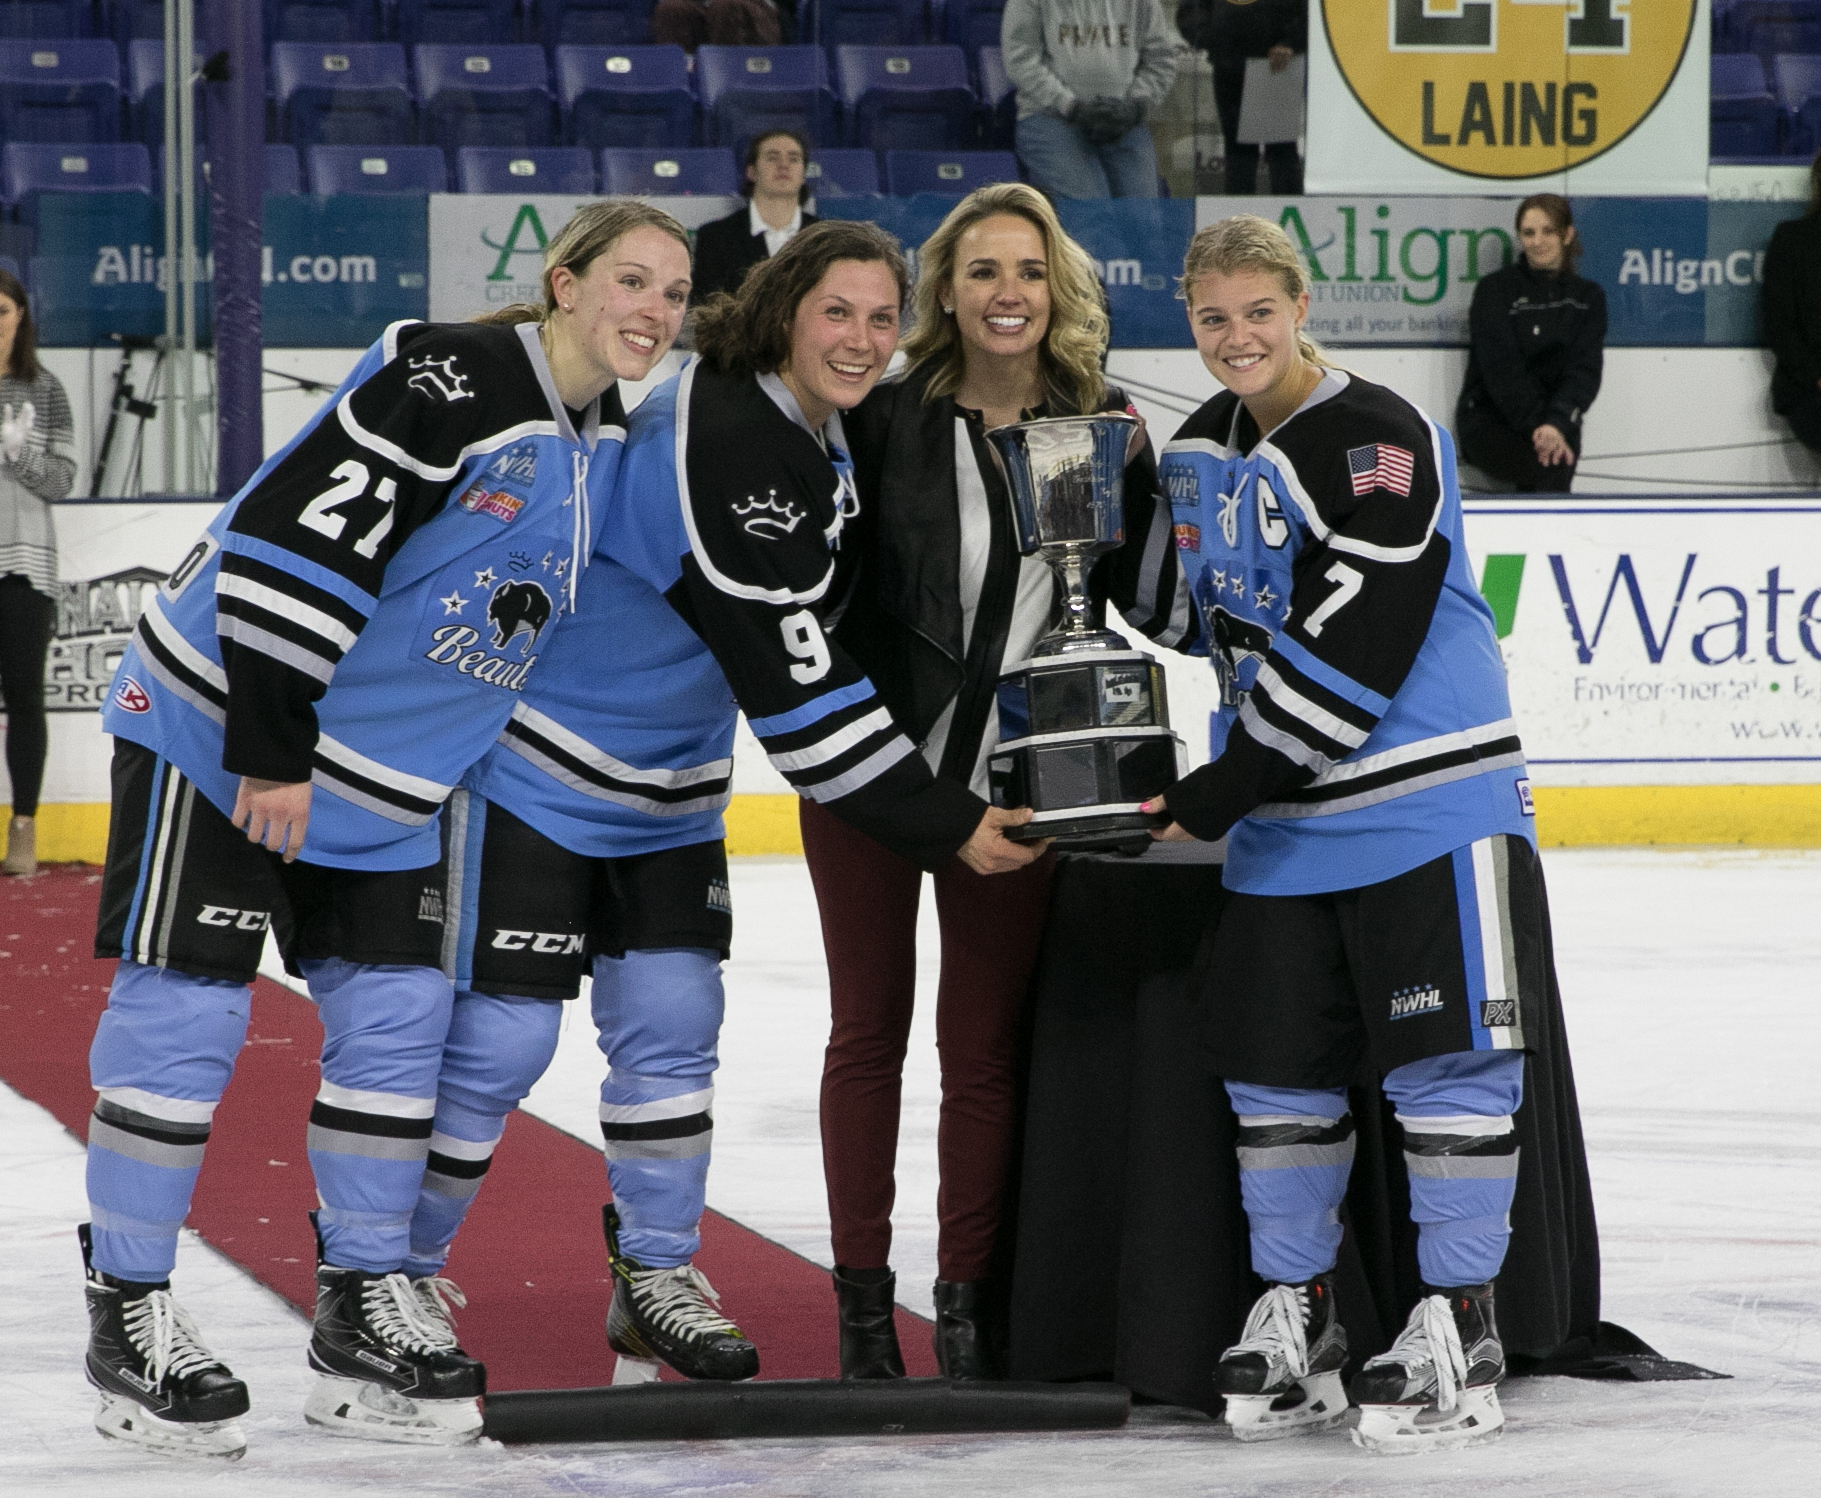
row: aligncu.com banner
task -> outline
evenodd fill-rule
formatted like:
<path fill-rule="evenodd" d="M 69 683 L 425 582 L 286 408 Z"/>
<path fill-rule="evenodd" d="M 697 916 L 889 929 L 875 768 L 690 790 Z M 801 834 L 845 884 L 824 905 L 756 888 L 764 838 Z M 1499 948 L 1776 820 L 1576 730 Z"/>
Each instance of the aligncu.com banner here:
<path fill-rule="evenodd" d="M 1307 186 L 1311 192 L 1483 193 L 1489 190 L 1660 196 L 1705 194 L 1708 168 L 1709 0 L 1311 0 Z"/>
<path fill-rule="evenodd" d="M 1512 497 L 1466 501 L 1465 531 L 1473 565 L 1502 637 L 1514 710 L 1535 782 L 1541 786 L 1821 784 L 1821 501 L 1747 497 L 1710 500 L 1570 498 L 1531 501 Z"/>

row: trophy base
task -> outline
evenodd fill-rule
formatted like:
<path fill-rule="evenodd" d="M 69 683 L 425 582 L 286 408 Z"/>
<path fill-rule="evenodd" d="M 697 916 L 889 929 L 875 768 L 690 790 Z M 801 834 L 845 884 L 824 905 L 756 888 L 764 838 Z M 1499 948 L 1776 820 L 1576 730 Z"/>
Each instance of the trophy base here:
<path fill-rule="evenodd" d="M 1053 839 L 1056 850 L 1066 852 L 1119 852 L 1129 854 L 1141 853 L 1151 845 L 1150 830 L 1168 825 L 1170 819 L 1167 814 L 1148 814 L 1141 812 L 1085 812 L 1080 816 L 1062 817 L 1005 829 L 1003 835 L 1010 841 L 1024 843 Z"/>

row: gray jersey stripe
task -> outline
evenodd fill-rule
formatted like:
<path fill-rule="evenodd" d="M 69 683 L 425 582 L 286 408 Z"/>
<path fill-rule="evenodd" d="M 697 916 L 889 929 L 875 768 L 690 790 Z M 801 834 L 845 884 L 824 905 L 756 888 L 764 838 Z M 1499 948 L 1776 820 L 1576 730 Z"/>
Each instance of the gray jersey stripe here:
<path fill-rule="evenodd" d="M 1413 1176 L 1431 1179 L 1506 1179 L 1515 1177 L 1518 1170 L 1519 1153 L 1515 1151 L 1507 1155 L 1424 1155 L 1406 1151 L 1404 1156 L 1408 1172 Z"/>
<path fill-rule="evenodd" d="M 1350 1137 L 1343 1141 L 1327 1145 L 1297 1144 L 1257 1148 L 1240 1146 L 1236 1150 L 1241 1170 L 1265 1170 L 1315 1166 L 1326 1167 L 1348 1165 L 1353 1161 L 1356 1141 Z"/>
<path fill-rule="evenodd" d="M 619 1140 L 609 1139 L 605 1141 L 605 1157 L 609 1160 L 675 1160 L 696 1158 L 711 1153 L 713 1133 L 712 1128 L 699 1133 L 672 1139 L 650 1140 Z"/>
<path fill-rule="evenodd" d="M 175 1169 L 196 1169 L 202 1164 L 205 1150 L 205 1142 L 188 1145 L 178 1145 L 148 1138 L 117 1127 L 98 1117 L 91 1117 L 88 1142 L 93 1147 L 103 1148 L 115 1154 L 146 1164 Z"/>
<path fill-rule="evenodd" d="M 375 1159 L 424 1161 L 430 1152 L 428 1137 L 415 1139 L 354 1133 L 312 1123 L 307 1126 L 306 1141 L 308 1149 L 346 1155 L 354 1155 Z"/>

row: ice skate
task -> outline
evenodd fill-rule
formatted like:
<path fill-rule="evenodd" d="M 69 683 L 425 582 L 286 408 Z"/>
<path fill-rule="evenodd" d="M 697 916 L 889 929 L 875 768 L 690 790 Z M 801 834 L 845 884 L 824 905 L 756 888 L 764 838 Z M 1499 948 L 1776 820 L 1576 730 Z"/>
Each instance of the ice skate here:
<path fill-rule="evenodd" d="M 322 1375 L 306 1400 L 305 1421 L 334 1435 L 410 1444 L 457 1445 L 477 1440 L 482 1421 L 479 1399 L 485 1388 L 484 1367 L 461 1350 L 436 1286 L 426 1291 L 399 1272 L 383 1275 L 319 1264 L 314 1332 L 309 1347 L 309 1365 Z M 436 1299 L 438 1311 L 428 1310 L 426 1299 Z"/>
<path fill-rule="evenodd" d="M 444 1327 L 452 1341 L 456 1338 L 454 1310 L 466 1308 L 467 1302 L 465 1295 L 454 1281 L 440 1275 L 426 1275 L 412 1280 L 411 1284 L 424 1315 Z"/>
<path fill-rule="evenodd" d="M 1506 1369 L 1495 1322 L 1491 1283 L 1429 1292 L 1412 1311 L 1405 1329 L 1389 1351 L 1368 1361 L 1353 1383 L 1352 1396 L 1361 1407 L 1360 1421 L 1353 1433 L 1355 1444 L 1379 1454 L 1397 1454 L 1456 1449 L 1497 1439 L 1505 1421 L 1495 1390 Z"/>
<path fill-rule="evenodd" d="M 666 1364 L 688 1379 L 736 1381 L 754 1378 L 760 1369 L 757 1349 L 738 1327 L 718 1312 L 720 1299 L 705 1276 L 691 1264 L 670 1268 L 648 1268 L 619 1252 L 617 1211 L 610 1205 L 604 1209 L 604 1224 L 615 1292 L 606 1321 L 608 1344 L 619 1357 L 614 1384 L 644 1382 L 656 1376 L 656 1364 Z"/>
<path fill-rule="evenodd" d="M 1324 1274 L 1302 1284 L 1273 1284 L 1255 1304 L 1248 1317 L 1241 1340 L 1223 1354 L 1216 1370 L 1216 1386 L 1225 1399 L 1225 1418 L 1236 1440 L 1263 1441 L 1329 1429 L 1345 1420 L 1349 1406 L 1340 1375 L 1348 1356 L 1346 1335 L 1335 1314 L 1332 1274 Z"/>
<path fill-rule="evenodd" d="M 78 1227 L 85 1268 L 85 1289 L 90 1325 L 85 1375 L 102 1395 L 94 1422 L 100 1435 L 164 1455 L 237 1459 L 245 1453 L 246 1441 L 236 1418 L 249 1409 L 247 1386 L 220 1363 L 203 1343 L 192 1320 L 171 1294 L 168 1283 L 145 1284 L 121 1280 L 93 1268 L 89 1225 Z"/>

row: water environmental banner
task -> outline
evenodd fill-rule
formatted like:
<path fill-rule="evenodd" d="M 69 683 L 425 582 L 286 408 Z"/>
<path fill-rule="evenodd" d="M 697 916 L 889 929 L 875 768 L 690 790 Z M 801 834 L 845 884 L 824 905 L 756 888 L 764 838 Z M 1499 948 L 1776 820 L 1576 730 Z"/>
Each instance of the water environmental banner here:
<path fill-rule="evenodd" d="M 262 263 L 263 342 L 271 347 L 355 347 L 372 342 L 392 320 L 425 316 L 429 262 L 424 198 L 413 195 L 393 197 L 268 195 L 264 201 Z M 44 346 L 105 346 L 114 335 L 148 339 L 164 332 L 166 272 L 162 202 L 141 193 L 47 193 L 39 196 L 37 232 L 27 276 Z M 211 331 L 210 280 L 206 211 L 198 214 L 197 320 L 199 338 L 207 343 Z"/>
<path fill-rule="evenodd" d="M 1492 190 L 1659 196 L 1704 194 L 1708 171 L 1709 0 L 1314 0 L 1309 0 L 1308 187 L 1315 192 L 1481 193 Z"/>
<path fill-rule="evenodd" d="M 1513 708 L 1535 781 L 1541 785 L 1821 783 L 1821 501 L 1745 497 L 1713 500 L 1498 497 L 1466 501 L 1465 529 L 1471 564 L 1494 614 L 1508 669 Z"/>

